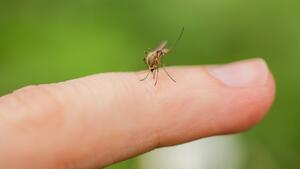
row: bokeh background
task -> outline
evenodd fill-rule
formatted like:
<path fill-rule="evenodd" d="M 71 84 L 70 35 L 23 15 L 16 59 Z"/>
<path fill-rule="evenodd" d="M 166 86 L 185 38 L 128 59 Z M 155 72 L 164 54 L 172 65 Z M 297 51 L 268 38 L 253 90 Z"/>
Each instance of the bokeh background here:
<path fill-rule="evenodd" d="M 0 0 L 0 94 L 3 95 L 23 86 L 33 84 L 57 82 L 101 72 L 116 71 L 133 71 L 146 68 L 143 62 L 144 52 L 148 47 L 154 47 L 161 40 L 166 39 L 173 42 L 177 37 L 181 27 L 185 26 L 185 32 L 182 39 L 174 52 L 164 59 L 167 65 L 186 65 L 220 63 L 255 57 L 261 57 L 266 60 L 277 82 L 277 95 L 274 105 L 262 123 L 246 133 L 239 135 L 246 150 L 247 157 L 242 168 L 247 169 L 300 169 L 300 109 L 299 105 L 300 91 L 300 1 L 292 0 L 166 0 L 128 0 L 124 1 L 108 0 Z M 135 158 L 109 167 L 111 169 L 136 169 L 139 158 Z"/>

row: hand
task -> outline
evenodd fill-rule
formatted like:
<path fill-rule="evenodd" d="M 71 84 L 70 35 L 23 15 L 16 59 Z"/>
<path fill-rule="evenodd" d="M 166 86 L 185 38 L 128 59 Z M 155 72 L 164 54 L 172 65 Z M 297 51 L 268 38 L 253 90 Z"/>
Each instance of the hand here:
<path fill-rule="evenodd" d="M 275 88 L 272 76 L 263 60 L 259 59 L 254 59 L 221 66 L 207 66 L 167 67 L 169 73 L 176 79 L 177 83 L 173 83 L 161 70 L 158 83 L 155 87 L 152 78 L 142 82 L 138 80 L 144 76 L 139 73 L 110 73 L 100 74 L 60 83 L 30 86 L 16 91 L 0 98 L 0 168 L 13 169 L 52 169 L 56 168 L 67 169 L 81 169 L 107 166 L 111 164 L 163 146 L 175 145 L 208 136 L 239 132 L 245 130 L 257 123 L 265 115 L 273 101 Z"/>

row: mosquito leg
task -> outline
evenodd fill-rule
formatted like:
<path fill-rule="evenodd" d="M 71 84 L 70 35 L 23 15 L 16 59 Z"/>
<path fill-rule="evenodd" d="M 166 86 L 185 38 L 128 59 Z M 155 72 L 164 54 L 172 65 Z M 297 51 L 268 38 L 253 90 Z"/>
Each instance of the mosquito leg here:
<path fill-rule="evenodd" d="M 156 78 L 154 86 L 156 86 L 156 85 L 158 81 L 159 69 L 158 67 L 156 70 Z"/>
<path fill-rule="evenodd" d="M 142 81 L 143 81 L 147 79 L 150 73 L 150 72 L 149 70 L 145 78 L 139 80 Z"/>
<path fill-rule="evenodd" d="M 172 78 L 170 74 L 169 74 L 165 68 L 165 67 L 162 63 L 162 66 L 161 66 L 165 72 L 169 77 L 172 81 L 176 83 L 176 79 L 175 81 L 174 78 Z"/>
<path fill-rule="evenodd" d="M 153 80 L 155 80 L 156 73 L 156 69 L 155 68 L 152 72 L 153 76 Z"/>

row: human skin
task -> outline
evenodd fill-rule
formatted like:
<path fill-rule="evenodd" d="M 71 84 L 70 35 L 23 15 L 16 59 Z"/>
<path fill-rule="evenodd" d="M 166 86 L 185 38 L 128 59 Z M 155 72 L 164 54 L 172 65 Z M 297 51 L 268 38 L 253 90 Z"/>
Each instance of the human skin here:
<path fill-rule="evenodd" d="M 159 147 L 175 145 L 210 136 L 240 132 L 250 128 L 263 118 L 273 102 L 275 90 L 275 84 L 271 73 L 262 59 L 253 59 L 224 65 L 167 67 L 167 71 L 178 81 L 173 83 L 161 70 L 158 83 L 155 87 L 154 81 L 150 78 L 142 82 L 138 80 L 144 77 L 141 72 L 121 73 L 105 73 L 59 83 L 28 86 L 0 98 L 0 168 L 11 169 L 76 169 L 101 168 L 152 150 Z"/>

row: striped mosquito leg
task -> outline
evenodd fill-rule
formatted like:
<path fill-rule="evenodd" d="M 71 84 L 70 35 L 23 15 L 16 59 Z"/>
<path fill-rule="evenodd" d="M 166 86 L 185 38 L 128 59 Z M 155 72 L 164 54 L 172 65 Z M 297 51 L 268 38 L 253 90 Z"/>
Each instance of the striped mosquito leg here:
<path fill-rule="evenodd" d="M 139 80 L 142 81 L 143 81 L 147 79 L 150 73 L 150 72 L 149 70 L 145 78 Z"/>
<path fill-rule="evenodd" d="M 156 86 L 156 85 L 158 81 L 159 72 L 159 68 L 157 68 L 156 71 L 156 78 L 154 86 Z"/>
<path fill-rule="evenodd" d="M 167 71 L 164 66 L 163 64 L 162 67 L 165 72 L 172 81 L 176 83 L 176 80 L 173 78 L 171 76 Z"/>
<path fill-rule="evenodd" d="M 156 74 L 156 70 L 155 68 L 152 72 L 153 78 L 153 80 L 155 80 Z"/>

